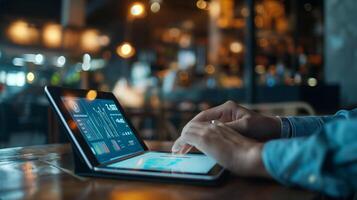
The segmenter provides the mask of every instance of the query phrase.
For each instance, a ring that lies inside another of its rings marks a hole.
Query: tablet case
[[[70,141],[71,145],[73,154],[74,168],[74,173],[80,176],[91,177],[118,179],[127,180],[135,180],[155,182],[176,183],[181,183],[197,185],[216,186],[222,184],[223,182],[228,176],[227,177],[228,172],[226,170],[219,179],[215,180],[206,180],[184,179],[172,178],[160,177],[156,177],[128,175],[109,173],[101,172],[97,172],[90,169],[85,162],[80,153],[77,147],[71,142]]]

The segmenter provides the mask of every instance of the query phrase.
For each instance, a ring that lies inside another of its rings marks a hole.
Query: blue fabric
[[[289,186],[298,186],[322,192],[334,197],[348,196],[357,190],[357,109],[350,111],[340,111],[333,116],[315,117],[289,117],[291,128],[293,138],[268,141],[264,146],[262,156],[264,164],[268,172],[278,181]]]
[[[355,109],[350,111],[344,110],[338,111],[335,115],[331,116],[314,116],[292,117],[288,117],[286,118],[290,121],[291,129],[291,136],[293,137],[308,136],[322,129],[325,124],[339,119],[346,119],[357,118],[357,109]]]

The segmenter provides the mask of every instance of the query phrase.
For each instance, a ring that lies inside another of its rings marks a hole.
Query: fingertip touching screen
[[[86,142],[97,159],[99,163],[101,163],[122,157],[126,155],[136,153],[144,150],[141,144],[138,140],[122,114],[113,100],[107,99],[99,99],[89,100],[86,98],[70,97],[62,96],[61,99]]]

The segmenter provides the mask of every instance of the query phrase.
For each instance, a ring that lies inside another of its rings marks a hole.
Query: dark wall
[[[9,17],[10,18],[23,18],[42,19],[54,21],[59,23],[61,11],[61,0],[0,0],[0,19]]]

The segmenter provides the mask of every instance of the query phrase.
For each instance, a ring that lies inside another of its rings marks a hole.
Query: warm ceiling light
[[[62,36],[62,28],[60,25],[54,24],[49,24],[45,26],[43,32],[43,38],[44,44],[48,47],[57,48],[61,46]]]
[[[118,55],[123,58],[128,58],[132,57],[135,53],[135,49],[134,48],[130,43],[126,42],[122,43],[122,44],[118,46],[116,50]]]
[[[137,2],[133,4],[132,5],[130,8],[130,14],[135,17],[139,17],[144,15],[145,11],[145,8],[143,4],[139,2]]]
[[[236,53],[241,53],[243,50],[243,45],[239,42],[232,42],[229,47],[231,52]]]
[[[196,6],[200,9],[207,9],[208,7],[208,3],[204,0],[199,0],[196,2]]]
[[[210,75],[215,73],[216,70],[214,66],[212,65],[208,65],[205,67],[205,71],[207,74],[211,74]]]
[[[154,13],[155,13],[159,12],[160,8],[161,8],[160,3],[156,2],[153,2],[150,7],[151,11]]]
[[[218,18],[221,12],[221,6],[219,2],[220,1],[212,1],[211,3],[210,1],[209,8],[209,15],[213,18]]]
[[[99,36],[99,32],[95,30],[86,30],[82,35],[81,41],[81,45],[83,50],[93,52],[98,51],[100,47]]]
[[[27,22],[20,20],[13,22],[9,27],[7,33],[8,36],[11,41],[18,44],[25,44],[23,45],[31,44],[35,43],[37,40],[39,35],[38,30],[33,27],[30,26]]]

